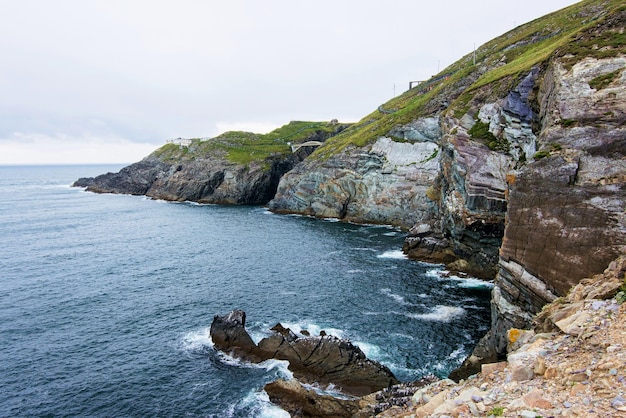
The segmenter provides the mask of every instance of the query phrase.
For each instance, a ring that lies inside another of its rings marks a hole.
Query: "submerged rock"
[[[273,328],[274,333],[269,337],[262,339],[258,345],[254,343],[245,329],[245,312],[237,310],[223,316],[215,316],[211,328],[210,333],[216,348],[239,358],[253,362],[258,362],[270,359],[289,360],[289,368],[297,378],[307,383],[332,384],[346,393],[359,396],[371,393],[398,383],[398,381],[388,368],[366,357],[360,349],[349,341],[331,336],[299,336],[279,324]]]

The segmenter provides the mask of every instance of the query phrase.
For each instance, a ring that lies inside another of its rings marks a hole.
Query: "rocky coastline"
[[[495,388],[490,393],[483,385],[505,386],[521,372],[537,389],[551,387],[547,373],[520,371],[510,360],[514,351],[511,330],[535,329],[531,348],[549,352],[554,345],[585,353],[594,348],[572,340],[572,335],[558,325],[560,320],[552,318],[554,335],[543,338],[534,320],[563,301],[601,322],[608,315],[616,315],[609,325],[595,322],[593,326],[614,333],[613,324],[623,320],[622,307],[606,302],[612,313],[593,311],[594,301],[605,300],[589,294],[575,303],[567,293],[584,279],[608,273],[604,270],[611,267],[623,284],[625,280],[619,257],[626,253],[626,84],[626,8],[617,0],[586,0],[520,27],[478,48],[475,64],[468,55],[443,71],[447,77],[435,77],[430,90],[409,90],[381,107],[394,112],[375,111],[354,125],[318,127],[298,137],[298,142],[317,141],[323,145],[291,153],[284,134],[265,138],[247,134],[243,153],[257,152],[255,141],[273,140],[261,158],[241,161],[232,158],[242,148],[241,133],[216,139],[220,147],[208,148],[209,141],[192,141],[188,148],[169,145],[121,171],[75,182],[93,192],[141,194],[158,199],[227,204],[267,204],[270,210],[354,222],[396,225],[408,231],[403,250],[412,259],[444,264],[450,269],[493,281],[490,329],[452,378],[463,383],[440,382],[389,411],[375,410],[383,416],[479,416],[498,406],[517,414],[537,407],[549,414],[573,414],[563,401],[584,409],[589,405],[531,395],[514,386],[505,396],[522,399],[516,407],[504,402]],[[311,404],[311,391],[294,383],[277,383],[266,390],[274,394],[288,392]],[[361,399],[351,406],[335,404],[347,416],[359,416],[364,406]],[[266,357],[256,345],[242,336],[250,356]],[[278,329],[276,335],[291,343],[306,338]],[[597,410],[616,412],[626,404],[619,399]],[[620,340],[609,354],[623,351]],[[586,391],[590,401],[599,393]],[[624,396],[620,385],[614,397]],[[615,368],[621,377],[623,364]],[[613,288],[606,297],[616,296]]]

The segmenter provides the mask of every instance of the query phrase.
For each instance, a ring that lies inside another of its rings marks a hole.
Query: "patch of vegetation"
[[[472,127],[468,132],[472,138],[484,141],[490,150],[494,151],[507,152],[510,150],[510,145],[506,138],[497,138],[493,133],[489,131],[489,124],[478,120]]]
[[[496,137],[489,130],[489,124],[481,121],[482,120],[477,120],[470,130],[469,128],[468,133],[473,139],[480,139],[488,141],[495,141]]]
[[[546,157],[550,155],[550,152],[548,151],[539,151],[535,153],[533,157],[536,160],[538,160]]]
[[[620,54],[626,53],[626,34],[618,30],[605,30],[603,31],[592,31],[588,33],[582,33],[558,51],[558,54],[566,66],[566,68],[570,67],[583,58],[588,57],[599,59],[616,57]]]
[[[249,132],[235,131],[230,131],[210,139],[192,139],[190,146],[181,146],[177,144],[167,144],[153,152],[151,156],[167,161],[182,161],[194,158],[208,158],[212,156],[222,156],[232,163],[247,165],[256,162],[267,168],[266,160],[273,156],[291,153],[290,143],[295,144],[304,142],[309,138],[320,133],[326,136],[334,134],[338,130],[348,125],[344,124],[334,124],[326,122],[310,122],[294,121],[267,134],[257,134]]]
[[[618,70],[613,72],[596,77],[589,82],[590,87],[596,90],[600,90],[606,87],[612,83],[620,74],[622,70]]]
[[[425,163],[430,161],[437,157],[439,150],[440,149],[436,148],[431,155],[422,161],[421,162],[421,163]]]
[[[569,127],[574,126],[577,122],[577,120],[573,119],[563,119],[560,121],[560,125],[564,127]]]
[[[622,0],[597,1],[583,1],[520,26],[480,47],[477,51],[476,63],[492,68],[483,74],[451,104],[456,117],[462,117],[469,108],[468,104],[476,90],[507,77],[518,80],[529,72],[531,68],[546,61],[555,55],[567,64],[572,64],[587,56],[598,58],[612,57],[626,52],[626,34],[620,29],[595,30],[607,21],[623,21],[622,13],[626,10]],[[467,56],[463,59],[467,61]]]
[[[487,416],[503,416],[504,412],[504,407],[502,407],[498,406],[493,408],[487,412]]]

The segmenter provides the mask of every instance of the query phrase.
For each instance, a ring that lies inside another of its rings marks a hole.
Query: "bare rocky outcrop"
[[[234,311],[224,316],[216,316],[211,326],[210,334],[215,347],[238,358],[253,362],[258,362],[270,359],[289,360],[289,369],[293,372],[295,377],[306,383],[317,383],[323,385],[333,384],[344,392],[353,395],[364,395],[398,383],[392,372],[386,367],[367,358],[361,350],[350,342],[330,335],[310,336],[298,335],[278,324],[272,328],[273,334],[255,345],[245,329],[245,313],[241,311]]]
[[[439,157],[439,124],[437,118],[425,118],[408,125],[396,128],[393,133],[393,138],[401,138],[403,143],[388,137],[381,137],[374,143],[363,148],[353,149],[331,156],[327,159],[310,158],[299,164],[281,179],[276,195],[269,205],[270,210],[281,213],[298,213],[323,218],[331,217],[353,222],[390,224],[407,228],[421,222],[430,222],[433,218],[435,206],[426,193],[438,173]]]

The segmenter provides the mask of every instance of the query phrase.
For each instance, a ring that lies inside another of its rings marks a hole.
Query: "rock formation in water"
[[[398,383],[392,372],[386,367],[367,358],[360,349],[349,341],[326,335],[315,336],[297,335],[289,329],[278,324],[272,328],[273,334],[255,344],[245,329],[245,312],[237,310],[223,316],[215,316],[209,332],[216,348],[238,358],[253,362],[259,362],[270,359],[289,360],[289,369],[293,372],[295,377],[306,383],[333,384],[344,392],[353,395],[365,395]]]

